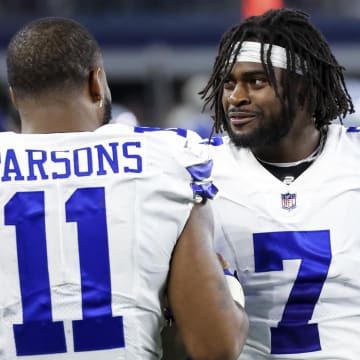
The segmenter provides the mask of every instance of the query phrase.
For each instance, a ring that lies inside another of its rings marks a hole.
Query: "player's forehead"
[[[231,71],[233,73],[265,73],[265,70],[263,64],[254,62],[242,61],[238,61],[233,64]]]

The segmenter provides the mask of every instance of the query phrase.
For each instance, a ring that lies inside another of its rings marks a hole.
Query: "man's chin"
[[[255,135],[253,131],[242,131],[236,130],[235,132],[232,128],[228,133],[229,136],[234,145],[238,147],[248,148],[254,146],[254,143],[257,143],[258,141],[256,134]]]

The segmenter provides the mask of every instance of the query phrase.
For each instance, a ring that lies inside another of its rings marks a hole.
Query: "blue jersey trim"
[[[223,138],[221,137],[213,137],[209,139],[205,139],[200,143],[202,144],[206,144],[214,146],[219,146],[223,144],[224,142],[223,143]]]
[[[160,131],[172,131],[185,138],[187,137],[187,129],[179,128],[170,128],[152,127],[147,127],[135,126],[134,128],[134,132],[139,133],[149,132]]]
[[[210,177],[213,166],[213,160],[209,160],[208,162],[195,165],[187,167],[188,172],[190,173],[194,181],[201,181],[205,179]]]
[[[212,183],[207,183],[201,184],[193,183],[191,185],[193,192],[194,199],[200,197],[203,199],[207,198],[208,199],[213,199],[216,195],[218,192],[218,188]]]
[[[223,269],[224,275],[231,276],[235,277],[233,273],[228,269]]]
[[[360,132],[360,127],[352,126],[351,126],[347,128],[346,132],[351,133],[355,133]]]
[[[213,161],[209,160],[208,162],[190,166],[186,168],[192,177],[193,181],[194,181],[191,185],[193,192],[194,199],[198,197],[211,199],[214,198],[218,191],[217,187],[209,180],[213,166]]]

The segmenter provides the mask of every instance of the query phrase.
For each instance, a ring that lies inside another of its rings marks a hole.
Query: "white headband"
[[[261,43],[257,42],[249,41],[243,41],[241,47],[238,54],[237,54],[235,62],[251,62],[262,63],[261,58]],[[267,59],[267,53],[271,47],[271,53],[270,57],[272,65],[279,68],[287,69],[287,60],[286,49],[277,45],[271,45],[267,43],[263,44],[264,48],[264,58],[265,64]],[[295,59],[296,63],[296,73],[302,75],[303,73],[300,66],[300,60],[297,55]],[[233,62],[234,58],[234,54],[233,53],[229,61]],[[236,50],[240,44],[240,43],[236,43],[234,49]]]

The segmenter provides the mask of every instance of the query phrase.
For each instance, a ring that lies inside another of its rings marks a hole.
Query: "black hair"
[[[71,19],[56,17],[47,17],[30,22],[17,32],[10,41],[7,52],[7,70],[8,82],[17,96],[30,96],[35,97],[51,90],[66,90],[79,88],[86,81],[90,71],[94,69],[101,56],[100,48],[95,38],[79,23]]]
[[[219,132],[226,128],[226,120],[222,105],[223,85],[234,64],[234,60],[239,52],[243,41],[250,40],[259,41],[262,45],[262,63],[270,83],[274,88],[283,105],[287,103],[287,111],[290,115],[294,113],[296,101],[301,105],[306,104],[310,113],[314,116],[316,125],[319,129],[338,117],[342,121],[346,114],[354,112],[353,104],[345,83],[343,73],[345,69],[339,65],[323,35],[310,23],[308,14],[296,9],[283,8],[268,11],[262,15],[249,17],[240,24],[231,28],[223,34],[210,78],[206,86],[200,93],[205,102],[204,108],[209,105],[214,111],[214,131]],[[286,49],[287,59],[287,68],[281,82],[284,91],[282,99],[279,94],[273,67],[270,60],[270,50],[267,59],[263,43],[281,46]],[[296,75],[295,70],[299,68],[303,75]]]

